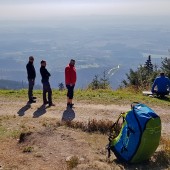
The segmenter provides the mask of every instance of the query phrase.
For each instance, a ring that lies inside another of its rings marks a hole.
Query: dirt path
[[[46,107],[41,104],[41,102],[38,102],[30,105],[22,101],[10,101],[2,100],[1,98],[0,105],[0,115],[14,115],[30,117],[35,118],[44,117],[55,118],[59,120],[71,120],[84,122],[88,122],[88,120],[96,119],[97,120],[111,120],[115,121],[120,113],[123,112],[130,110],[130,105],[117,105],[111,104],[113,105],[92,104],[87,104],[83,103],[75,102],[75,108],[72,109],[74,110],[67,110],[66,107],[65,103],[61,102],[59,102],[53,107],[48,108],[46,105]],[[156,106],[151,108],[161,117],[162,125],[162,133],[163,135],[170,134],[170,110],[162,108]]]
[[[23,101],[19,101],[19,99],[13,100],[0,98],[0,115],[12,115],[10,119],[6,118],[0,120],[0,127],[7,127],[9,133],[21,128],[26,128],[30,127],[34,130],[30,135],[26,136],[23,143],[19,143],[17,138],[10,138],[0,139],[1,143],[0,148],[0,169],[5,170],[5,169],[14,170],[12,169],[21,170],[28,170],[32,169],[39,170],[69,170],[67,160],[73,156],[78,156],[79,162],[76,168],[78,170],[111,170],[115,169],[119,170],[148,169],[160,169],[160,164],[157,164],[153,161],[146,164],[132,165],[122,164],[116,161],[116,157],[112,153],[112,162],[108,163],[106,160],[106,152],[105,147],[108,142],[108,137],[105,135],[95,133],[93,134],[87,133],[77,129],[72,129],[62,126],[56,127],[56,125],[48,127],[45,120],[50,120],[50,123],[62,120],[69,120],[87,122],[92,119],[101,120],[110,120],[115,121],[120,113],[130,110],[130,105],[116,105],[88,104],[77,102],[75,100],[75,108],[71,109],[66,109],[65,103],[61,102],[56,103],[56,106],[52,107],[44,107],[41,101],[30,105]],[[155,106],[153,109],[161,117],[162,123],[162,135],[169,136],[170,128],[169,120],[170,122],[169,110]],[[30,149],[33,148],[33,151],[26,153],[22,151],[25,149]],[[161,169],[167,169],[169,165],[165,164]],[[153,160],[157,159],[156,152]],[[76,161],[72,159],[71,163],[74,164]]]

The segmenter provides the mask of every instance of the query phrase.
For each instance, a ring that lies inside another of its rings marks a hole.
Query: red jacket
[[[72,84],[75,85],[77,77],[76,74],[76,68],[73,66],[69,64],[65,69],[65,84],[68,85]]]

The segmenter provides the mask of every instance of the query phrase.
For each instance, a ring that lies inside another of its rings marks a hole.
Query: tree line
[[[149,55],[147,60],[144,64],[139,66],[137,69],[137,70],[130,69],[129,73],[126,74],[126,79],[122,81],[121,85],[119,86],[122,88],[128,87],[132,87],[136,89],[137,90],[149,90],[154,80],[159,74],[160,72],[164,72],[166,76],[170,78],[170,58],[167,57],[163,58],[162,63],[161,61],[161,66],[159,69],[157,65],[153,65],[151,59],[151,55]],[[92,90],[99,89],[107,89],[111,88],[110,85],[108,76],[106,71],[104,71],[102,76],[95,75],[92,81],[88,86],[89,89],[94,89]]]

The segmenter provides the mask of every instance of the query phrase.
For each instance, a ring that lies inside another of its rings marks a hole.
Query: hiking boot
[[[70,105],[70,103],[67,103],[67,109],[70,108],[71,108]]]
[[[49,103],[49,107],[54,106],[56,105],[52,103]]]
[[[72,109],[74,104],[67,103],[67,108],[71,108]]]
[[[74,103],[70,104],[70,108],[73,108],[74,104],[72,104]]]
[[[36,101],[34,100],[29,100],[29,103],[36,103]]]

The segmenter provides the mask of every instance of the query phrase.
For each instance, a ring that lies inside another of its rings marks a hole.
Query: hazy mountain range
[[[35,63],[34,63],[37,73],[36,84],[41,84],[41,79],[39,71],[40,65],[40,61],[43,59],[47,61],[47,68],[52,75],[50,79],[53,88],[58,88],[58,84],[62,82],[64,83],[64,69],[72,57],[76,60],[76,65],[78,77],[76,88],[84,88],[91,82],[95,75],[102,75],[103,71],[106,70],[110,79],[111,86],[116,89],[120,84],[122,80],[126,78],[125,74],[128,73],[130,68],[136,69],[139,65],[144,63],[147,59],[147,55],[151,55],[153,64],[159,65],[162,57],[168,57],[168,49],[170,49],[170,25],[164,17],[158,24],[155,18],[149,20],[146,18],[139,18],[103,17],[94,17],[88,18],[70,18],[59,20],[26,22],[22,21],[9,22],[5,21],[0,21],[0,79],[12,80],[22,82],[27,82],[26,68],[25,67],[28,61],[28,57],[32,54],[35,58]]]

